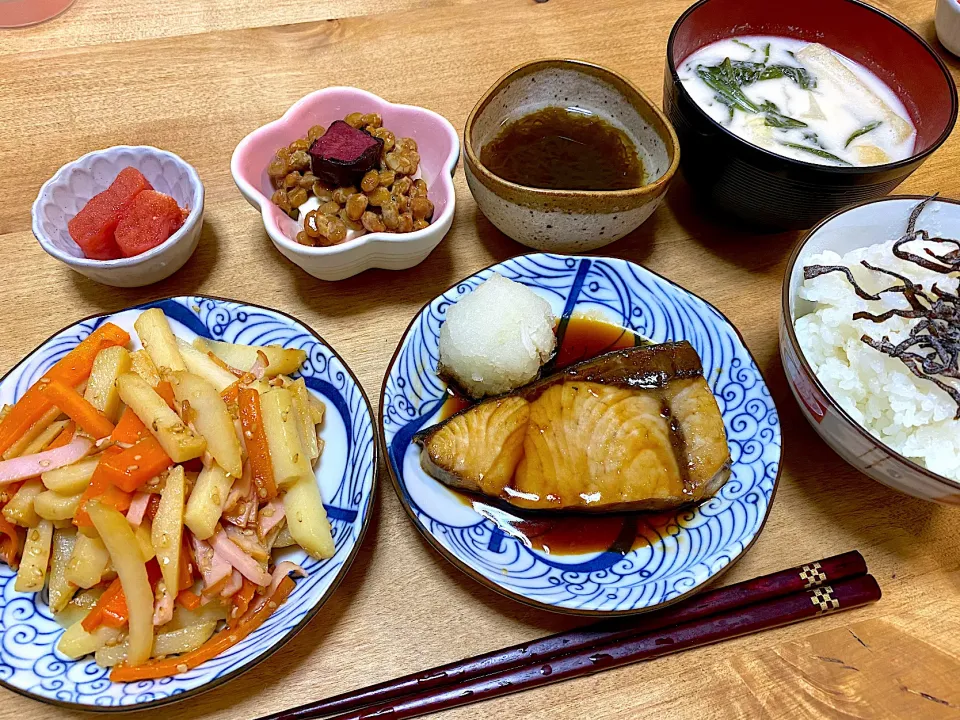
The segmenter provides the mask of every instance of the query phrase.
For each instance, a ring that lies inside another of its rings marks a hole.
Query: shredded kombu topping
[[[879,314],[861,311],[853,315],[854,321],[863,319],[881,323],[895,316],[915,320],[907,339],[895,344],[885,335],[879,341],[864,333],[860,341],[885,354],[900,360],[915,376],[930,381],[949,395],[957,405],[955,419],[960,420],[960,388],[945,379],[960,379],[960,296],[939,288],[935,282],[929,290],[901,274],[860,261],[867,269],[901,281],[872,295],[859,286],[849,267],[813,265],[804,267],[804,278],[808,280],[833,272],[842,272],[860,299],[879,302],[882,295],[890,293],[902,294],[909,307],[888,310]],[[898,258],[915,264],[928,270],[946,275],[960,272],[960,240],[930,236],[926,230],[916,229],[918,218],[928,203],[935,199],[935,195],[919,202],[910,215],[906,231],[893,245],[893,254]],[[914,254],[903,248],[916,239],[941,246],[945,252],[939,254],[929,247],[924,249],[926,256]]]

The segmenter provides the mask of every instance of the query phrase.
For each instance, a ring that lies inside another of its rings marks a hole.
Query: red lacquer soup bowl
[[[807,228],[843,206],[885,195],[895,188],[947,139],[955,123],[958,109],[956,85],[940,57],[920,36],[895,18],[857,0],[808,0],[804,2],[771,2],[767,0],[703,0],[689,8],[674,25],[668,41],[663,107],[675,128],[681,144],[681,167],[694,192],[711,208],[751,226],[770,230]],[[914,153],[906,159],[880,165],[849,167],[821,165],[788,158],[758,147],[733,134],[701,109],[682,86],[677,69],[694,51],[724,38],[748,35],[774,35],[821,43],[868,68],[900,97],[917,131]]]

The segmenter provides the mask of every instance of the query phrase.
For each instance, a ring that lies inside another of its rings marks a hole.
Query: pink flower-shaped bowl
[[[452,179],[459,158],[460,144],[456,131],[449,121],[436,113],[423,108],[391,103],[369,92],[351,87],[330,87],[310,94],[296,103],[280,118],[252,132],[238,144],[231,161],[231,172],[242,195],[260,211],[267,234],[281,254],[310,274],[324,280],[341,280],[371,268],[398,270],[410,268],[424,260],[448,232],[453,220],[455,197]],[[416,139],[421,159],[420,176],[426,181],[435,210],[431,225],[421,230],[402,234],[372,233],[329,247],[308,247],[295,242],[300,226],[270,200],[273,190],[267,170],[278,149],[301,137],[314,125],[327,126],[352,112],[379,113],[385,126],[398,136]]]

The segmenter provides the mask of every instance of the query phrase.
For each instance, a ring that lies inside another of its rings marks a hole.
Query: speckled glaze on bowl
[[[632,83],[609,69],[582,61],[559,59],[545,59],[524,64],[507,73],[484,95],[468,117],[464,133],[465,157],[464,167],[468,185],[481,210],[494,225],[516,241],[533,248],[553,252],[580,252],[598,249],[623,237],[648,219],[661,202],[679,163],[679,146],[675,132],[663,113]],[[497,177],[480,162],[480,151],[505,124],[546,106],[573,106],[590,111],[624,131],[637,147],[643,160],[647,184],[637,188],[604,191],[554,190],[527,187]]]
[[[307,95],[296,103],[280,118],[253,131],[238,144],[231,159],[231,173],[243,197],[260,212],[266,232],[279,252],[314,277],[330,281],[345,279],[371,268],[402,270],[418,265],[435,249],[451,227],[455,206],[455,193],[452,179],[459,159],[460,143],[455,129],[450,122],[435,112],[420,107],[391,103],[367,91],[350,87],[329,87]],[[271,201],[273,189],[266,169],[278,149],[305,135],[310,127],[319,124],[325,127],[351,112],[380,113],[386,127],[400,137],[411,137],[417,141],[421,158],[419,176],[427,182],[429,198],[435,205],[434,216],[428,228],[408,233],[367,233],[355,239],[327,247],[308,247],[295,241],[300,225]]]
[[[150,146],[115,146],[102,150],[94,151],[60,168],[55,175],[42,186],[32,209],[32,231],[44,250],[76,271],[100,283],[116,287],[141,287],[165,279],[181,268],[195,251],[200,238],[204,208],[204,188],[195,169],[176,154]],[[172,196],[182,208],[190,211],[182,227],[162,244],[137,256],[112,260],[87,259],[69,234],[67,224],[93,196],[106,189],[126,166],[138,169],[158,192]]]
[[[850,465],[867,476],[891,488],[912,496],[944,504],[960,505],[960,483],[935,473],[891,449],[853,419],[830,394],[817,377],[801,349],[794,328],[795,319],[814,309],[811,303],[798,297],[799,288],[803,281],[803,269],[812,255],[830,250],[842,255],[855,249],[898,239],[905,230],[910,213],[923,196],[892,196],[850,206],[823,220],[797,246],[788,262],[783,287],[780,326],[780,352],[789,385],[806,419],[821,438]],[[938,198],[924,209],[918,226],[928,230],[932,236],[960,237],[960,201]]]

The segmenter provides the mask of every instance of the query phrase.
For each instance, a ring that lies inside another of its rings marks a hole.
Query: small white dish
[[[960,56],[960,2],[956,0],[937,0],[935,19],[935,25],[938,38],[941,44],[951,53]]]
[[[93,151],[62,167],[42,186],[32,209],[32,231],[44,250],[77,272],[103,284],[118,287],[140,287],[161,281],[180,269],[195,251],[200,238],[204,208],[204,188],[195,169],[175,154],[149,146],[115,146],[103,150]],[[120,171],[127,167],[134,167],[140,171],[157,191],[172,196],[189,214],[182,227],[162,244],[137,256],[112,260],[87,259],[69,234],[67,224],[93,196],[108,188]]]
[[[455,205],[455,194],[452,179],[460,155],[460,143],[455,128],[442,116],[425,108],[391,103],[369,92],[351,87],[330,87],[309,94],[296,103],[280,118],[252,132],[238,144],[231,161],[231,172],[241,193],[248,202],[260,211],[267,234],[280,253],[314,277],[330,281],[345,279],[371,268],[402,270],[418,265],[435,249],[451,227]],[[433,221],[427,228],[409,233],[371,233],[330,247],[311,247],[299,244],[295,238],[301,227],[270,200],[273,191],[267,169],[277,150],[306,135],[308,128],[318,124],[326,127],[351,112],[380,113],[386,126],[399,137],[411,137],[417,141],[421,157],[420,176],[426,181],[435,209]]]

